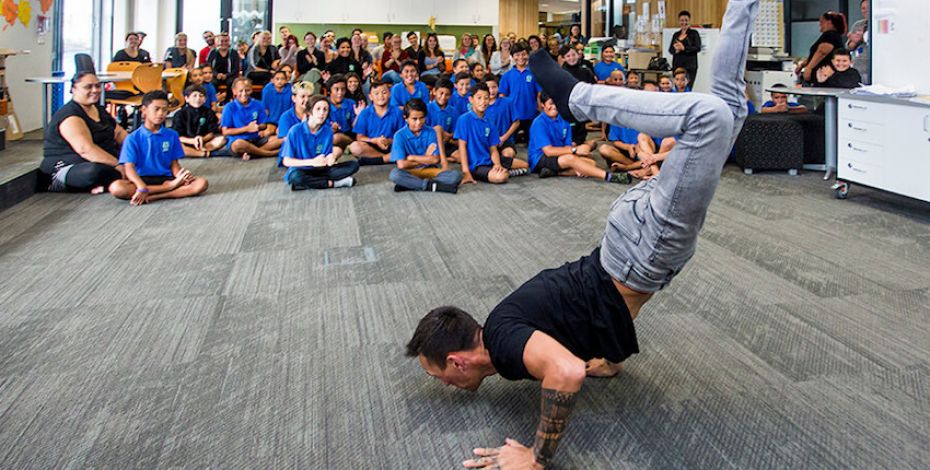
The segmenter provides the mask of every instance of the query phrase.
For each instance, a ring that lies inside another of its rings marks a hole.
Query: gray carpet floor
[[[133,208],[108,196],[38,194],[0,215],[0,468],[458,468],[474,446],[493,446],[509,436],[529,444],[537,421],[539,384],[489,378],[478,393],[461,392],[430,379],[402,350],[419,318],[432,307],[453,303],[484,319],[496,302],[535,273],[589,253],[601,237],[609,204],[627,187],[575,179],[520,178],[505,186],[468,186],[457,196],[392,192],[385,167],[361,169],[357,188],[292,194],[271,161],[215,160],[185,163],[212,183],[204,197]],[[930,451],[930,205],[854,186],[849,201],[836,201],[818,174],[745,176],[728,166],[693,260],[673,284],[645,307],[636,323],[642,350],[616,379],[587,381],[553,469],[663,468],[926,468]]]

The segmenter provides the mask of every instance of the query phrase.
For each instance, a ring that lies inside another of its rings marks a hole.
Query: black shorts
[[[447,157],[452,155],[453,153],[458,151],[459,147],[457,142],[448,142],[444,144],[445,152]]]
[[[500,142],[502,143],[498,145],[498,148],[499,152],[503,152],[506,149],[513,149],[516,154],[516,150],[515,145],[512,141],[509,142]]]
[[[472,176],[476,181],[489,182],[489,174],[494,165],[482,165],[475,168],[472,172]],[[507,169],[511,169],[514,160],[513,158],[501,156],[500,159],[502,166]]]
[[[560,157],[555,157],[543,156],[537,163],[533,171],[535,173],[540,173],[543,168],[547,168],[557,174],[561,173],[563,170],[560,166],[558,161]]]
[[[166,176],[160,175],[158,176],[140,176],[140,177],[146,185],[159,185],[171,180],[175,178],[172,176]]]
[[[239,140],[244,140],[249,143],[257,147],[261,147],[268,143],[270,136],[264,137],[259,137],[251,139],[236,139]],[[234,139],[227,144],[227,147],[231,150],[232,145],[235,141]]]
[[[335,134],[337,135],[337,136],[341,134],[346,136],[352,140],[354,140],[353,141],[357,139],[357,133],[353,132],[339,132]]]

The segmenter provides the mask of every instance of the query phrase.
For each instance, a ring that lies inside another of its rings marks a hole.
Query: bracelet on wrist
[[[150,192],[148,188],[137,188],[135,192],[140,193],[144,193],[146,194]]]

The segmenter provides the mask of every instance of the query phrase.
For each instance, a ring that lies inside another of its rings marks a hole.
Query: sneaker
[[[400,185],[395,184],[394,188],[394,192],[402,192],[411,191],[411,189],[405,187]]]
[[[298,191],[309,190],[310,188],[311,187],[305,185],[299,184],[291,184],[291,190],[294,191]]]
[[[552,170],[548,168],[542,168],[539,172],[539,178],[548,178],[552,177],[557,176],[557,173]]]
[[[525,168],[522,168],[518,169],[513,169],[509,170],[509,176],[512,177],[517,177],[527,175],[529,172],[529,170]]]
[[[349,176],[339,180],[333,182],[333,188],[346,188],[354,186],[357,183],[354,177]]]
[[[632,181],[630,174],[623,172],[625,173],[612,173],[609,180],[610,183],[628,184]]]
[[[456,194],[458,189],[458,184],[449,184],[437,182],[431,182],[428,187],[429,191],[436,192],[444,192],[454,194]]]

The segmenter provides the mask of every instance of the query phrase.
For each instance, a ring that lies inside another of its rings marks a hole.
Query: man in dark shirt
[[[540,419],[532,449],[508,438],[500,448],[476,449],[476,458],[465,463],[466,468],[542,468],[551,463],[586,375],[611,376],[619,372],[621,362],[639,350],[632,321],[653,294],[667,285],[693,256],[699,232],[720,177],[722,167],[746,116],[744,71],[749,39],[760,0],[729,0],[713,64],[711,95],[696,93],[656,93],[578,82],[542,49],[530,56],[530,68],[544,90],[551,96],[563,118],[576,121],[594,120],[622,127],[635,128],[652,135],[675,135],[679,141],[667,158],[660,177],[644,181],[627,191],[612,206],[601,245],[590,255],[556,269],[543,271],[508,296],[491,312],[483,328],[466,313],[454,307],[439,307],[423,317],[407,347],[407,355],[417,357],[429,376],[460,388],[476,391],[485,377],[500,373],[505,379],[540,379],[542,392]]]

